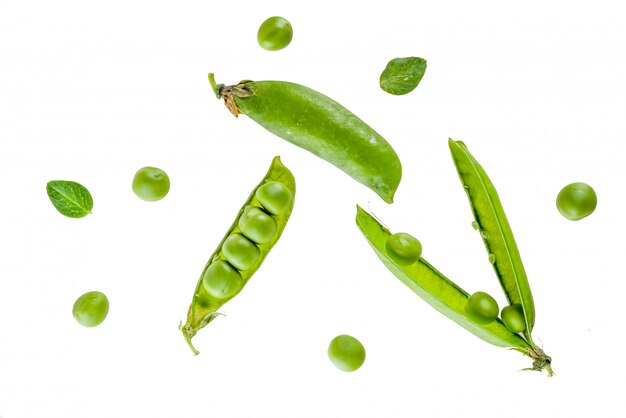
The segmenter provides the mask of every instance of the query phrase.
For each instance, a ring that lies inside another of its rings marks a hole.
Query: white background
[[[4,418],[199,417],[433,417],[618,416],[623,409],[626,369],[623,340],[625,162],[626,34],[619,2],[529,1],[521,3],[490,1],[369,2],[223,1],[14,1],[0,1],[0,392],[0,413]],[[516,237],[535,298],[537,317],[534,337],[552,357],[556,377],[518,370],[531,364],[521,354],[487,344],[433,310],[383,267],[354,225],[355,203],[368,207],[393,230],[409,232],[423,241],[425,258],[469,292],[485,290],[505,303],[477,232],[470,227],[471,213],[447,149],[448,137],[464,141],[495,182]],[[213,95],[206,78],[209,71],[227,85],[243,79],[296,81],[331,96],[378,130],[395,147],[403,163],[403,178],[392,206],[329,164],[273,136],[243,116],[236,120]],[[221,309],[225,314],[198,334],[194,341],[201,354],[194,358],[177,328],[186,311],[201,270],[251,190],[263,176],[276,154],[291,168],[298,182],[295,210],[283,236],[244,291]],[[378,77],[390,58],[419,55],[429,61],[421,86],[407,96],[390,96],[379,88]],[[50,204],[44,186],[51,179],[75,180],[89,188],[95,201],[94,214],[82,219],[63,218]],[[597,212],[578,223],[565,220],[554,207],[558,190],[574,180],[590,183],[599,195]],[[340,333],[353,334],[365,344],[368,360],[355,374],[341,373],[326,359],[327,342]],[[171,176],[171,193],[159,203],[142,202],[132,193],[130,184],[135,171],[146,165],[161,167]],[[75,299],[87,290],[105,291],[111,302],[109,317],[93,330],[79,326],[70,313]],[[269,52],[258,47],[255,34],[261,21],[276,14],[289,18],[294,28],[294,41],[283,51]]]

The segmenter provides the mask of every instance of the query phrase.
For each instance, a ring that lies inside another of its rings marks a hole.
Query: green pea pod
[[[260,183],[255,187],[237,215],[233,223],[204,268],[197,284],[189,310],[186,323],[180,327],[183,334],[194,354],[198,354],[191,341],[195,334],[219,315],[217,311],[220,307],[237,295],[260,266],[271,249],[280,237],[292,212],[295,195],[295,180],[289,169],[282,164],[279,157],[275,157],[266,175]],[[240,274],[242,280],[234,290],[225,293],[226,297],[217,297],[208,291],[205,280],[210,266],[228,266],[228,271]],[[267,239],[247,239],[245,235],[255,235],[241,230],[241,224],[245,230],[247,225],[255,221],[240,222],[243,216],[250,210],[256,214],[261,214],[264,219],[273,219],[275,228],[271,229]],[[282,197],[268,204],[266,195],[258,192],[265,185],[276,185],[277,183],[284,192]],[[259,249],[254,251],[254,258],[243,258],[233,264],[233,252],[244,251],[251,245]],[[224,250],[226,241],[234,236],[247,244],[243,247],[235,245],[228,254]],[[233,265],[237,265],[245,270],[237,270]]]
[[[470,153],[464,142],[449,140],[449,145],[454,163],[469,200],[470,206],[475,218],[475,225],[479,230],[495,272],[510,304],[520,304],[523,310],[526,326],[525,335],[528,341],[532,343],[531,333],[535,320],[535,311],[533,299],[529,284],[513,234],[494,185],[489,178],[487,174],[477,161]]]
[[[416,263],[408,265],[400,265],[387,255],[386,244],[391,232],[365,211],[357,205],[356,223],[376,254],[387,268],[399,279],[419,296],[440,312],[480,338],[494,345],[502,347],[513,347],[523,351],[531,348],[524,339],[508,330],[499,319],[487,325],[480,325],[470,320],[465,313],[465,304],[470,295],[438,271],[422,258]]]
[[[218,98],[224,99],[227,107],[234,115],[244,114],[272,133],[326,160],[374,191],[387,203],[392,203],[395,192],[400,182],[402,172],[400,160],[390,144],[378,133],[346,108],[330,98],[312,89],[295,83],[279,81],[245,81],[233,86],[216,85],[213,74],[209,74],[209,79]]]
[[[551,358],[545,354],[541,348],[532,345],[519,335],[507,329],[503,322],[499,318],[488,324],[478,324],[469,319],[465,311],[466,303],[470,295],[438,271],[425,260],[421,258],[415,263],[408,265],[399,265],[387,254],[386,245],[388,238],[393,234],[373,217],[357,205],[356,223],[366,239],[384,265],[400,280],[419,296],[437,310],[480,338],[496,346],[512,348],[525,354],[534,360],[532,370],[539,370],[546,369],[551,376]]]

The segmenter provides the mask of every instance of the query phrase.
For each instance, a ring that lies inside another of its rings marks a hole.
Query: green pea
[[[291,204],[293,197],[291,193],[286,186],[279,182],[273,181],[265,184],[258,188],[255,194],[255,197],[268,212],[273,215],[280,215]]]
[[[503,322],[508,329],[513,332],[517,333],[522,332],[526,329],[526,325],[522,305],[520,304],[513,304],[503,308],[501,312],[501,317]]]
[[[224,256],[233,266],[239,270],[247,270],[254,265],[260,256],[260,250],[255,244],[240,234],[235,233],[229,236],[223,243],[222,249]]]
[[[203,275],[202,282],[205,289],[210,295],[218,299],[227,299],[233,296],[243,288],[243,281],[240,273],[227,262],[223,260],[217,260],[210,264]]]
[[[418,240],[409,234],[400,232],[390,235],[386,242],[386,247],[387,253],[398,265],[409,265],[415,263],[421,256],[422,250],[422,246],[419,240]]]
[[[497,302],[487,293],[479,291],[469,297],[465,305],[465,313],[471,320],[479,324],[487,324],[492,322],[497,318],[499,310]]]
[[[141,199],[145,201],[157,201],[163,199],[168,194],[170,187],[170,181],[168,175],[161,169],[154,167],[143,167],[135,175],[132,184],[132,188],[135,194]]]
[[[264,49],[270,51],[275,51],[280,50],[289,45],[293,37],[293,30],[289,21],[281,17],[276,16],[266,19],[260,26],[257,35],[257,39],[260,46]]]
[[[592,214],[596,208],[597,204],[597,197],[593,188],[587,184],[578,182],[565,186],[559,193],[557,197],[556,204],[559,211],[566,219],[573,221],[578,221]]]
[[[258,244],[263,244],[269,242],[276,232],[277,228],[276,221],[269,215],[257,207],[248,207],[240,218],[238,224],[239,228],[246,237]]]
[[[353,337],[348,335],[339,335],[330,342],[328,349],[328,356],[332,363],[339,369],[346,372],[351,372],[355,371],[361,367],[365,360],[366,354],[364,347],[360,341]]]
[[[102,323],[107,316],[109,309],[109,301],[104,293],[97,291],[91,291],[80,296],[75,302],[72,310],[74,318],[78,321],[78,323],[86,327],[94,327]]]

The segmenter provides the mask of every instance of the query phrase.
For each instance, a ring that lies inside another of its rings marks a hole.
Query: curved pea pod
[[[510,305],[521,304],[526,325],[525,336],[532,345],[531,333],[535,320],[535,309],[532,294],[522,261],[510,226],[495,188],[485,171],[478,162],[470,153],[466,145],[460,141],[449,140],[449,146],[454,163],[469,200],[470,206],[475,219],[474,227],[479,230],[491,263],[507,299]]]
[[[312,89],[295,83],[280,81],[245,81],[233,86],[216,85],[213,74],[209,74],[209,79],[217,97],[224,99],[227,108],[236,116],[244,114],[275,135],[304,149],[329,162],[375,192],[387,203],[392,203],[394,194],[401,180],[402,170],[400,160],[391,145],[378,133],[346,108],[332,99]]]
[[[484,325],[477,324],[468,318],[464,310],[469,294],[438,271],[422,258],[410,265],[399,265],[387,254],[386,244],[391,232],[365,211],[357,205],[356,223],[373,250],[387,268],[399,279],[419,296],[440,312],[480,338],[494,345],[504,347],[514,347],[520,349],[529,349],[530,347],[521,337],[509,331],[500,320]]]
[[[421,258],[415,263],[408,265],[398,265],[387,253],[386,244],[391,232],[373,217],[357,205],[356,224],[376,254],[390,272],[434,308],[464,328],[485,341],[497,346],[511,348],[526,354],[534,360],[533,369],[538,370],[545,368],[551,374],[550,363],[551,359],[539,348],[530,344],[521,336],[508,330],[500,318],[488,324],[479,324],[469,319],[465,312],[465,305],[470,295],[460,287],[446,277],[425,260]]]
[[[289,169],[282,164],[279,157],[275,157],[268,172],[260,183],[254,188],[238,213],[233,223],[204,268],[196,287],[185,324],[179,327],[194,354],[198,354],[191,341],[198,331],[220,315],[217,310],[237,295],[260,266],[281,235],[292,212],[295,195],[295,180]],[[250,225],[254,226],[258,219],[269,221],[270,228],[257,228],[250,233]],[[276,196],[276,186],[268,190],[267,185],[278,185],[280,196],[272,198],[272,194]],[[236,281],[224,286],[224,280],[229,280],[236,276]],[[207,280],[208,277],[221,277],[223,281]]]

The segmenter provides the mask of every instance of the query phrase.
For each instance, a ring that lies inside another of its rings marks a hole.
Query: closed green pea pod
[[[401,180],[402,170],[400,160],[391,146],[381,135],[343,106],[332,99],[312,89],[295,83],[279,81],[245,81],[233,86],[216,85],[213,74],[208,74],[211,85],[217,97],[224,99],[227,107],[235,115],[244,114],[275,135],[304,149],[329,162],[375,192],[387,203],[392,203],[394,194]]]
[[[279,157],[275,157],[265,177],[252,191],[238,213],[234,221],[215,251],[208,260],[197,283],[185,324],[180,326],[182,333],[194,354],[198,354],[191,340],[198,332],[219,315],[218,309],[238,294],[257,270],[282,234],[293,209],[295,194],[295,180],[289,169],[282,164]],[[279,215],[269,215],[259,208],[263,205],[256,197],[258,189],[271,182],[278,182],[286,188],[291,198]],[[270,237],[254,244],[240,227],[242,218],[251,212],[253,216],[243,223],[251,236],[260,231]],[[264,221],[270,225],[271,234],[267,234]],[[258,222],[259,212],[263,222]]]

